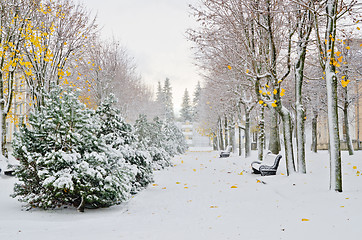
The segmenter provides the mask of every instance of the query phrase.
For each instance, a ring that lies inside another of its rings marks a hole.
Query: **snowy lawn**
[[[218,152],[190,150],[186,155],[178,156],[173,159],[175,167],[155,173],[155,183],[122,205],[98,210],[87,210],[83,213],[79,213],[74,209],[61,209],[48,211],[38,210],[24,211],[20,203],[10,197],[15,178],[0,176],[0,240],[26,240],[81,239],[96,240],[100,239],[111,240],[115,239],[136,240],[140,239],[151,240],[181,240],[188,239],[193,240],[258,239],[359,239],[362,235],[362,178],[358,171],[362,171],[362,152],[356,152],[351,158],[346,152],[342,152],[344,193],[329,192],[329,167],[327,151],[307,154],[307,175],[296,174],[287,178],[285,174],[285,162],[282,158],[277,176],[263,177],[251,174],[250,162],[256,159],[256,151],[248,160],[234,154],[229,158],[218,158]]]

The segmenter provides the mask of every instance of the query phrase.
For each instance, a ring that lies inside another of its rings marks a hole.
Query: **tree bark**
[[[342,182],[341,159],[340,147],[339,126],[338,122],[337,89],[337,77],[335,72],[336,68],[331,60],[335,58],[334,48],[336,33],[337,11],[337,0],[327,0],[327,5],[326,10],[327,16],[327,30],[326,28],[327,43],[326,45],[328,50],[327,52],[325,64],[326,81],[328,104],[328,119],[330,154],[330,189],[334,189],[335,191],[342,192]]]
[[[244,135],[245,153],[245,158],[248,158],[250,155],[251,148],[250,137],[250,113],[249,111],[245,111],[245,131]]]
[[[241,136],[242,138],[241,134],[242,130],[240,126],[238,128],[238,136],[239,134],[238,142],[238,146],[239,150],[238,155],[241,156],[242,154],[242,149],[241,151],[242,145],[242,141]]]
[[[269,146],[269,150],[274,154],[278,154],[279,153],[281,149],[280,140],[279,130],[278,119],[278,114],[274,109],[271,109],[270,126]]]
[[[261,161],[263,160],[264,151],[265,137],[265,121],[264,117],[265,107],[261,106],[260,115],[259,125],[258,140],[258,160]]]
[[[286,163],[287,175],[289,176],[290,174],[295,172],[295,165],[294,160],[293,147],[292,120],[290,114],[290,112],[284,107],[283,106],[280,112],[279,112],[282,118],[283,122],[283,129],[285,153],[285,159]]]
[[[225,147],[224,145],[225,149],[226,149],[229,144],[230,144],[228,140],[229,140],[228,138],[229,132],[228,121],[226,116],[225,115],[224,126],[224,130],[225,136],[224,134],[225,142]]]
[[[316,153],[317,153],[317,146],[318,142],[317,133],[318,135],[317,128],[317,123],[318,115],[318,111],[314,110],[313,112],[312,123],[312,138],[311,151],[312,151]]]
[[[220,123],[218,124],[219,130],[219,147],[221,150],[225,150],[224,146],[224,142],[223,133],[221,118],[220,117],[218,122]]]
[[[345,102],[343,110],[344,120],[344,125],[346,133],[346,142],[349,154],[349,155],[353,155],[354,153],[352,142],[350,135],[349,125],[348,108],[348,102]]]

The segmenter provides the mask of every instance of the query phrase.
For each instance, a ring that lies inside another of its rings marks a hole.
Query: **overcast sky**
[[[82,0],[85,4],[93,13],[97,13],[99,26],[103,26],[102,35],[108,37],[114,36],[117,39],[129,50],[130,55],[134,57],[143,80],[156,91],[158,81],[164,82],[166,77],[170,78],[173,93],[175,112],[180,109],[185,87],[189,90],[191,96],[198,81],[202,81],[197,72],[197,68],[192,65],[193,60],[190,49],[191,43],[186,40],[185,35],[186,29],[195,25],[194,19],[189,16],[188,4],[197,0],[90,0]]]

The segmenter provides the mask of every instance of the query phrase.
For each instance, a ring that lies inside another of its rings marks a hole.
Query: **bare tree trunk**
[[[250,155],[251,148],[250,137],[250,113],[249,111],[245,111],[245,132],[244,136],[245,152],[245,158],[248,158]]]
[[[311,151],[315,152],[316,154],[317,152],[317,146],[318,142],[317,133],[317,123],[318,115],[318,111],[314,110],[313,112],[312,123],[312,138]]]
[[[225,142],[225,150],[229,144],[230,144],[228,140],[229,140],[228,138],[229,132],[228,121],[226,115],[225,117],[224,128],[225,136],[224,134]]]
[[[328,101],[328,119],[330,154],[330,189],[334,189],[335,191],[342,192],[342,182],[341,159],[340,147],[339,126],[338,122],[337,89],[337,77],[335,72],[336,68],[333,64],[331,59],[335,58],[334,48],[336,33],[337,12],[337,8],[338,0],[327,0],[327,4],[326,8],[327,14],[327,29],[326,27],[327,44],[326,45],[328,49],[325,64],[326,82]]]
[[[279,153],[281,149],[279,131],[278,118],[278,114],[274,109],[271,109],[270,126],[269,146],[269,150],[274,154],[278,154]]]
[[[265,121],[264,117],[265,107],[261,106],[260,115],[259,125],[258,140],[258,160],[261,161],[263,160],[264,151],[265,137]]]
[[[348,110],[348,102],[345,102],[343,110],[344,120],[344,125],[346,133],[346,142],[349,154],[349,155],[353,155],[354,153],[352,142],[350,135],[349,125]]]
[[[240,126],[238,128],[238,136],[239,134],[238,142],[238,146],[239,150],[238,155],[241,156],[242,154],[242,149],[241,151],[242,145],[242,141],[241,136],[242,138],[241,134],[242,130]]]
[[[77,209],[79,212],[84,212],[85,205],[85,201],[83,195],[81,198],[81,202]]]
[[[218,138],[216,133],[214,131],[213,136],[213,140],[212,138],[213,145],[213,149],[214,151],[218,151],[219,150],[218,143]]]
[[[224,145],[224,140],[223,136],[222,125],[221,119],[219,116],[219,122],[218,120],[219,124],[218,123],[219,130],[219,147],[221,150],[225,150]]]
[[[353,155],[354,153],[353,145],[352,144],[352,140],[350,136],[349,124],[348,109],[350,105],[349,103],[350,103],[348,95],[348,85],[343,87],[343,93],[344,95],[343,104],[344,125],[346,133],[346,142],[349,155]],[[348,68],[347,66],[343,72],[345,77],[346,82],[349,79],[348,74]],[[349,62],[348,53],[348,52],[345,54],[347,59],[345,60]]]
[[[291,175],[290,174],[295,172],[294,156],[293,151],[293,147],[292,120],[290,114],[290,112],[284,107],[283,106],[280,112],[280,113],[283,120],[283,132],[284,138],[285,156],[287,175]]]
[[[232,144],[232,152],[235,153],[236,149],[235,134],[235,125],[233,122],[229,127],[230,131],[229,129],[229,142],[231,146]]]

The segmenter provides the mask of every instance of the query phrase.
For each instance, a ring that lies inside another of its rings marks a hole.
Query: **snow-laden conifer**
[[[131,188],[131,182],[134,176],[128,164],[115,150],[106,145],[103,139],[98,137],[102,128],[99,119],[94,115],[94,111],[88,109],[78,99],[77,92],[71,89],[66,90],[57,87],[44,97],[44,105],[32,112],[29,118],[29,127],[23,125],[13,141],[13,155],[20,161],[15,173],[19,181],[15,186],[13,197],[18,197],[19,201],[28,203],[31,207],[50,208],[59,207],[65,205],[76,205],[81,212],[86,207],[104,207],[113,205],[128,198]]]
[[[132,193],[135,193],[146,186],[153,181],[153,176],[151,163],[152,159],[148,151],[142,149],[137,140],[133,126],[125,121],[120,115],[120,111],[112,106],[116,101],[112,93],[97,109],[96,112],[97,117],[99,117],[101,125],[101,130],[99,133],[99,137],[104,139],[106,144],[120,154],[125,160],[128,163],[134,168],[135,178],[132,182]]]

